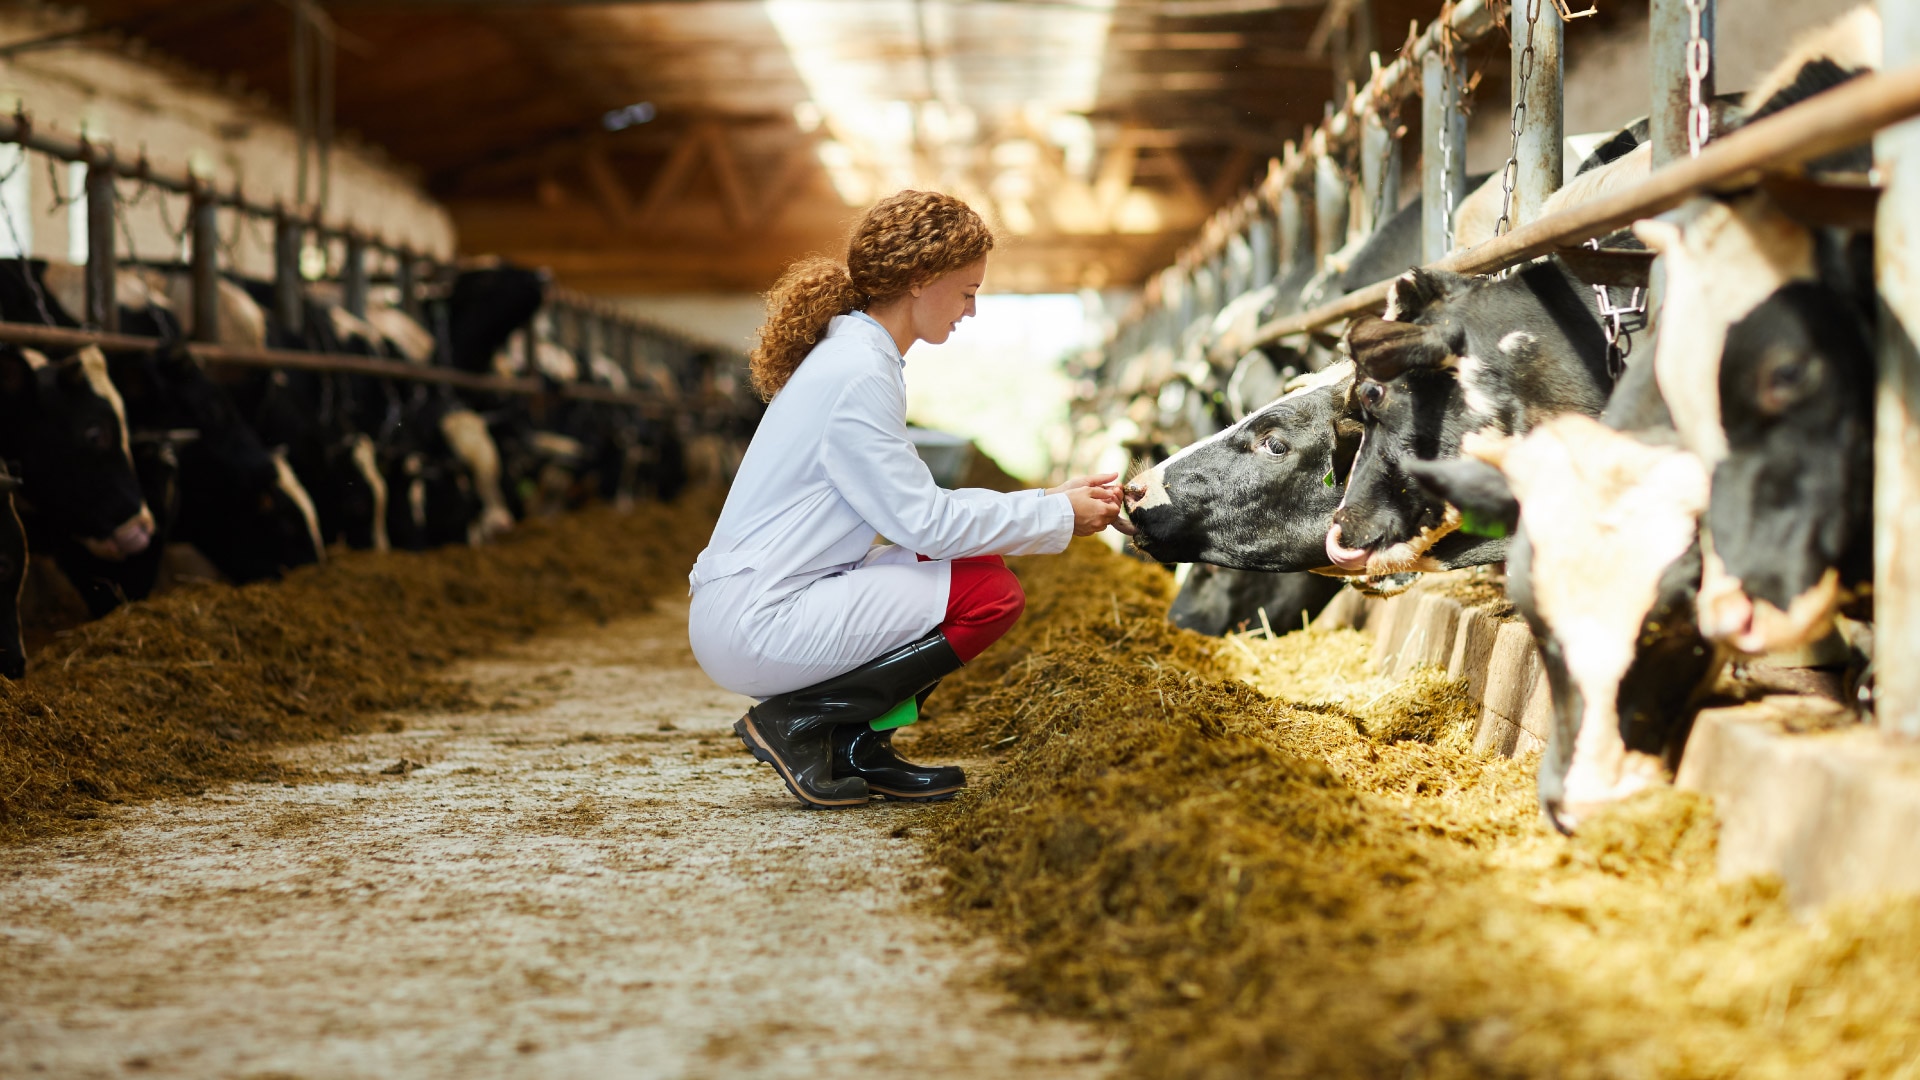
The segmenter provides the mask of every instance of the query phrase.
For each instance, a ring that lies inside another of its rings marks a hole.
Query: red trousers
[[[945,617],[938,627],[962,662],[970,662],[1009,630],[1024,611],[1024,593],[1016,577],[999,555],[958,558],[952,561],[949,596]]]

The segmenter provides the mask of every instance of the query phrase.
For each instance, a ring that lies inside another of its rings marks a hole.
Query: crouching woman
[[[1046,491],[941,490],[907,436],[903,354],[918,340],[939,345],[973,309],[994,240],[986,225],[964,202],[936,193],[905,191],[871,207],[851,237],[845,265],[818,258],[793,265],[774,288],[751,366],[755,387],[770,403],[734,480],[711,540],[691,572],[690,642],[698,662],[716,684],[759,700],[734,727],[749,751],[772,766],[795,796],[810,807],[845,807],[879,797],[920,802],[951,798],[965,783],[960,768],[918,766],[897,756],[890,744],[894,728],[911,721],[932,687],[1003,635],[1023,612],[1024,595],[1000,555],[1061,552],[1074,535],[1091,535],[1112,524],[1121,509],[1113,476],[1081,478]]]

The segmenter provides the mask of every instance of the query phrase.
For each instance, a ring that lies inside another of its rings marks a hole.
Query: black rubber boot
[[[828,808],[858,805],[867,801],[868,785],[860,776],[835,777],[829,733],[840,726],[869,732],[867,724],[963,665],[938,629],[926,636],[883,655],[854,670],[797,691],[773,697],[755,706],[735,726],[735,731],[755,757],[772,765],[797,799],[810,806]]]
[[[870,791],[887,799],[914,802],[936,802],[953,798],[965,785],[965,773],[956,766],[921,766],[901,758],[892,746],[893,729],[877,732],[864,725],[836,727],[831,735],[834,777],[858,777],[864,780]]]

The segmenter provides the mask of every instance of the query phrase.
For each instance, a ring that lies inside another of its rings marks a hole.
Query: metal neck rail
[[[1765,172],[1783,170],[1868,139],[1879,130],[1920,115],[1920,65],[1898,71],[1865,75],[1707,144],[1697,157],[1683,158],[1657,170],[1632,188],[1532,221],[1494,239],[1434,262],[1427,268],[1467,274],[1489,274],[1567,248],[1677,206],[1695,194],[1751,185]],[[1391,281],[1378,283],[1308,311],[1261,325],[1252,339],[1256,346],[1383,307]]]
[[[439,384],[472,391],[529,396],[555,395],[561,398],[627,405],[654,419],[666,416],[667,408],[655,395],[588,384],[550,384],[538,378],[513,378],[351,354],[323,353],[267,348],[250,348],[183,342],[177,346],[205,364],[338,373]],[[0,342],[36,347],[64,348],[94,346],[110,352],[147,352],[166,346],[165,340],[152,337],[0,321]]]

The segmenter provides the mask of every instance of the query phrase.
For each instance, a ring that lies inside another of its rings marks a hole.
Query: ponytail
[[[788,268],[767,296],[767,317],[750,357],[750,375],[754,387],[764,400],[771,401],[824,334],[831,319],[863,307],[865,298],[857,291],[845,266],[822,256],[803,259]]]
[[[983,258],[995,243],[990,229],[971,208],[956,198],[933,192],[903,191],[879,202],[865,213],[849,243],[847,264],[816,256],[792,264],[767,296],[767,317],[750,357],[751,383],[764,400],[772,401],[825,332],[832,319],[905,294],[914,286]]]

